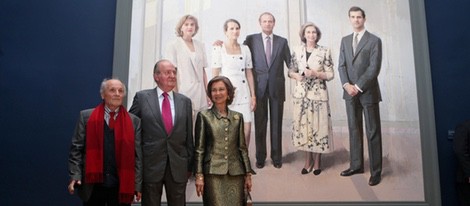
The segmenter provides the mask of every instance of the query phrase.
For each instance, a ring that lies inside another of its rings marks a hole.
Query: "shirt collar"
[[[112,110],[105,105],[104,107],[105,111],[105,113],[110,114],[108,113],[112,112],[114,111],[110,111]],[[119,112],[119,108],[121,107],[118,107],[114,112],[117,113]]]
[[[217,119],[221,119],[224,118],[229,119],[230,114],[231,116],[231,111],[230,111],[227,106],[227,117],[225,117],[221,116],[219,112],[217,110],[215,106],[212,106],[210,109]]]
[[[356,34],[354,33],[358,33],[358,39],[360,40],[364,34],[366,30],[367,29],[364,29],[359,32],[353,32],[353,36]]]
[[[158,87],[156,87],[157,92],[159,99],[160,97],[163,98],[163,93],[165,92]],[[167,92],[169,96],[170,100],[173,99],[173,90],[172,90],[168,92]]]
[[[267,37],[269,36],[271,39],[272,41],[273,37],[273,34],[268,35],[262,32],[261,32],[263,40],[263,41],[266,40]]]

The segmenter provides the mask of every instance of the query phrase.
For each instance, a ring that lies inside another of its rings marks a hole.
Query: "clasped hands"
[[[294,79],[298,81],[302,81],[303,79],[307,77],[310,78],[320,78],[320,72],[316,71],[317,70],[309,69],[308,67],[301,73],[303,74],[293,72],[288,75],[290,76]]]
[[[356,86],[349,83],[346,83],[344,87],[345,90],[349,95],[354,97],[355,96],[359,93],[359,91],[357,87]]]

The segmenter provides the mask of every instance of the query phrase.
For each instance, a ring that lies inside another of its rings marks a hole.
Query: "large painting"
[[[200,29],[195,38],[205,43],[206,51],[210,51],[214,40],[224,40],[223,23],[230,18],[237,19],[241,25],[240,44],[246,35],[261,32],[257,19],[261,13],[267,11],[272,13],[276,18],[274,33],[288,39],[290,47],[300,44],[299,31],[301,24],[308,21],[316,24],[322,30],[322,37],[318,44],[331,48],[335,66],[335,78],[328,83],[334,136],[334,151],[322,156],[322,173],[318,176],[300,174],[304,164],[304,154],[296,150],[291,143],[292,100],[289,96],[285,101],[283,133],[283,167],[279,169],[273,167],[269,157],[263,169],[254,169],[257,173],[253,178],[253,186],[252,197],[256,203],[268,205],[276,204],[281,205],[374,205],[378,204],[397,205],[440,205],[432,98],[423,0],[390,0],[386,1],[366,0],[354,0],[350,1],[336,0],[325,1],[317,0],[299,1],[271,0],[244,0],[240,1],[220,0],[184,0],[162,1],[133,1],[132,7],[127,8],[127,28],[130,32],[130,37],[127,43],[119,42],[115,49],[128,50],[128,58],[124,65],[115,62],[115,69],[115,74],[123,74],[127,80],[129,89],[128,102],[132,101],[133,94],[139,90],[156,87],[151,76],[153,64],[164,55],[166,44],[176,38],[175,27],[180,17],[186,14],[192,14],[198,18]],[[348,17],[348,11],[351,6],[358,6],[366,11],[366,29],[381,38],[383,47],[382,67],[379,78],[383,101],[379,104],[382,126],[383,164],[382,181],[379,185],[371,187],[367,183],[369,176],[367,146],[365,149],[365,173],[348,177],[340,177],[340,172],[349,167],[349,143],[346,112],[337,67],[341,37],[353,33]],[[202,199],[196,196],[194,180],[190,180],[187,189],[187,201],[192,205],[201,205]],[[252,141],[249,148],[250,158],[254,167],[255,160],[254,131]],[[286,93],[290,96],[294,82],[287,78]],[[118,17],[122,13],[126,13],[126,8],[118,8]],[[210,63],[210,52],[206,52]]]

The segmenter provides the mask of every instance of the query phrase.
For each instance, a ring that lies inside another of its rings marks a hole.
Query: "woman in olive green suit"
[[[244,195],[244,190],[251,191],[252,184],[251,179],[252,170],[245,141],[243,116],[241,113],[234,111],[228,109],[228,105],[233,101],[234,93],[234,88],[229,79],[223,76],[219,76],[212,79],[208,84],[208,89],[207,93],[213,104],[212,108],[198,113],[196,120],[195,133],[196,147],[195,151],[196,165],[196,190],[198,196],[203,195],[203,199],[204,205],[209,205],[213,206],[222,205],[243,205]]]

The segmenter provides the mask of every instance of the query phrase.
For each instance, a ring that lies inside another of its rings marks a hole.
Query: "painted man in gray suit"
[[[270,12],[263,12],[259,18],[259,23],[262,29],[262,33],[253,34],[247,36],[244,44],[248,46],[252,54],[253,68],[254,70],[253,74],[256,87],[256,103],[257,107],[254,113],[255,119],[256,166],[258,168],[263,168],[265,164],[265,160],[267,155],[266,148],[266,138],[268,115],[268,107],[269,109],[271,144],[271,158],[275,168],[282,168],[282,130],[283,108],[285,97],[285,87],[284,64],[289,65],[291,58],[287,40],[284,38],[273,34],[273,29],[275,25],[275,18]]]
[[[368,144],[371,176],[369,180],[369,185],[373,186],[379,184],[381,180],[382,162],[381,124],[380,119],[379,103],[381,100],[381,95],[378,80],[377,78],[381,69],[382,51],[381,39],[367,31],[366,32],[364,24],[366,20],[365,12],[360,7],[351,7],[348,13],[350,21],[353,27],[354,33],[344,37],[341,42],[339,62],[339,72],[342,85],[344,90],[343,97],[345,101],[348,120],[350,147],[350,167],[346,170],[340,173],[341,176],[349,176],[364,172],[363,143],[363,114],[365,121]]]
[[[193,167],[194,145],[192,127],[192,111],[191,100],[183,95],[172,91],[176,84],[176,79],[177,71],[174,65],[168,60],[159,60],[154,67],[154,79],[157,84],[157,88],[145,90],[136,93],[131,107],[129,112],[141,118],[142,129],[143,167],[142,206],[154,206],[161,205],[161,198],[163,186],[165,186],[166,196],[168,205],[183,206],[186,201],[185,197],[186,185],[188,178],[192,173]]]

